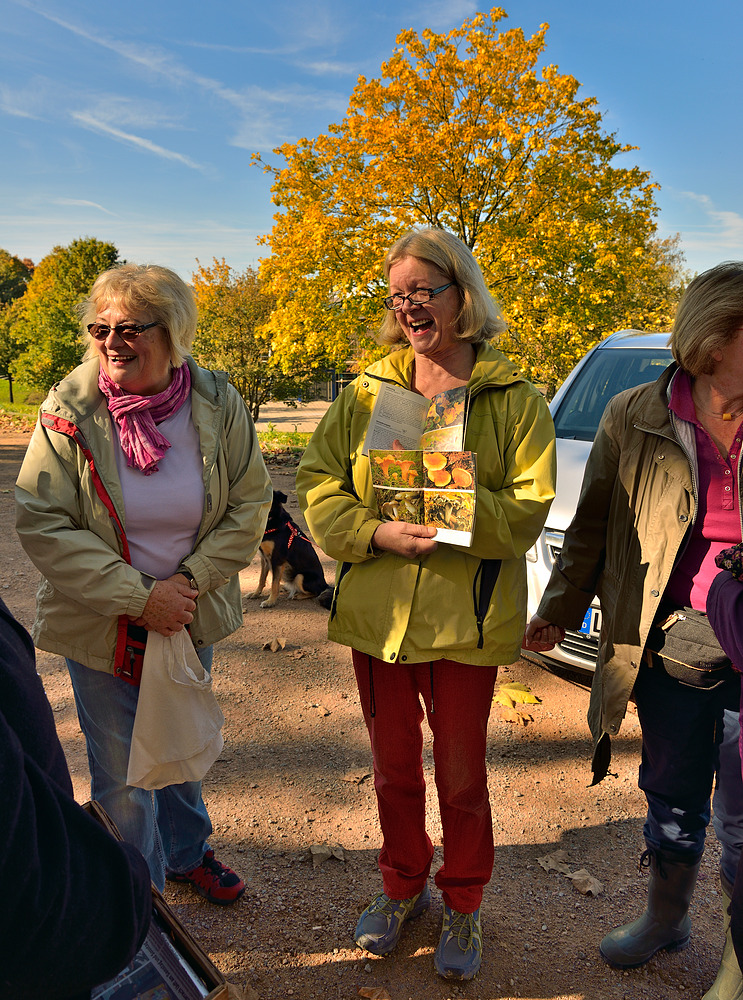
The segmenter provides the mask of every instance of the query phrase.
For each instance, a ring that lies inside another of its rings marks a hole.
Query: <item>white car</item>
[[[585,465],[603,412],[610,398],[622,390],[656,380],[673,359],[668,343],[670,334],[646,334],[632,330],[623,330],[612,334],[594,347],[581,359],[563,383],[550,404],[556,432],[557,468],[556,496],[539,539],[527,554],[528,602],[528,619],[535,613],[551,573],[556,555],[562,547],[565,532],[574,515],[582,483]],[[525,650],[524,656],[542,662],[547,661],[568,669],[593,672],[598,650],[598,639],[601,623],[601,608],[595,598],[578,632],[568,631],[564,641],[547,653],[537,654]]]

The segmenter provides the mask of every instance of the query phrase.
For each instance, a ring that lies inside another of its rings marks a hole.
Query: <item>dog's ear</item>
[[[288,499],[287,495],[281,491],[275,490],[274,488],[273,495],[275,500],[282,504],[286,503]]]

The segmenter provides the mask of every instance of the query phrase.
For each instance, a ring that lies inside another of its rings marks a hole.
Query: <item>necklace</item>
[[[724,421],[729,421],[743,414],[743,407],[734,411],[714,411],[703,409],[695,403],[695,408],[697,412],[720,419]]]
[[[692,399],[696,412],[728,422],[739,416],[743,415],[743,405],[735,410],[727,411],[729,410],[717,411],[706,409],[700,405],[695,397],[698,394],[692,389]]]

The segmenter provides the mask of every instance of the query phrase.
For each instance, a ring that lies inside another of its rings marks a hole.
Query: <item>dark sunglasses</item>
[[[117,325],[113,327],[98,323],[88,324],[87,330],[91,337],[98,341],[103,341],[107,339],[112,332],[122,339],[128,342],[135,340],[146,330],[160,324],[158,320],[147,324],[139,325],[128,323]]]

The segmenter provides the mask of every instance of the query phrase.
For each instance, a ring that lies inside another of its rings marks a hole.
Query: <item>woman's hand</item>
[[[133,623],[144,627],[149,631],[156,631],[165,636],[170,636],[181,630],[193,620],[193,613],[196,607],[195,600],[199,593],[185,583],[185,578],[180,574],[176,574],[169,579],[156,581],[140,618]]]
[[[556,644],[563,641],[565,637],[565,629],[538,616],[534,615],[527,626],[521,647],[534,652],[545,652],[553,649]]]
[[[431,526],[410,524],[405,522],[387,521],[378,526],[373,535],[371,542],[374,549],[389,551],[412,560],[428,555],[438,547],[438,543],[434,538],[437,530]]]

